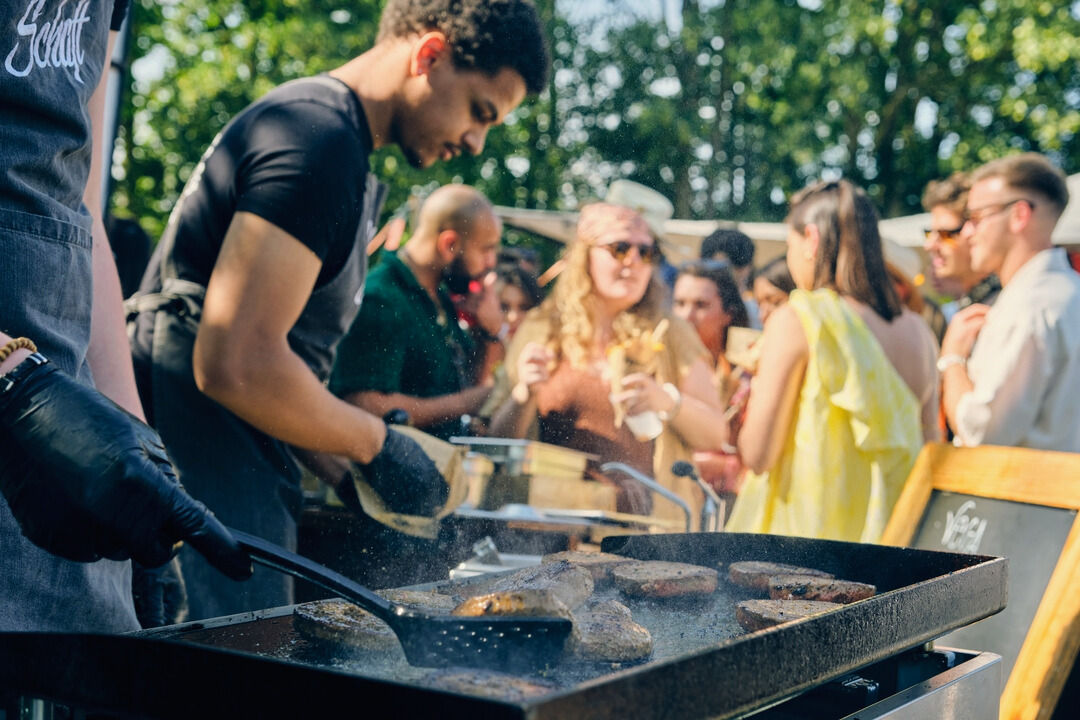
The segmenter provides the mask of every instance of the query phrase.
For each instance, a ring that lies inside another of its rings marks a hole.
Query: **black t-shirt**
[[[354,247],[372,141],[363,109],[356,95],[341,82],[326,75],[287,83],[275,89],[234,118],[211,145],[185,187],[180,205],[170,220],[159,249],[168,254],[156,253],[141,287],[142,291],[158,290],[156,278],[159,263],[174,270],[171,274],[206,287],[234,213],[247,210],[278,226],[312,250],[323,262],[316,286],[336,276]]]
[[[356,244],[369,238],[373,228],[358,228],[364,210],[371,136],[360,101],[346,85],[326,75],[285,83],[245,109],[219,134],[191,176],[144,275],[139,292],[149,294],[161,291],[163,275],[207,285],[221,249],[226,232],[236,211],[249,211],[282,228],[310,248],[323,262],[316,284],[316,292],[339,275]],[[151,350],[153,346],[154,312],[143,312],[137,317],[131,343],[137,383],[148,415],[152,413],[150,384]]]

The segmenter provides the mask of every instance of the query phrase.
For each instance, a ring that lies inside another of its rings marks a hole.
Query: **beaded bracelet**
[[[11,340],[0,349],[0,363],[4,362],[12,353],[19,349],[24,348],[28,349],[32,353],[37,351],[36,345],[29,339],[25,337],[20,337]]]

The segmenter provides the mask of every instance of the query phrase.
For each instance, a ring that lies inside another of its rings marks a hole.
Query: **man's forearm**
[[[957,410],[960,399],[966,394],[974,390],[974,386],[967,374],[966,368],[962,365],[953,365],[945,369],[942,374],[943,378],[943,387],[942,398],[947,420],[955,432],[959,433],[959,427],[957,421]]]
[[[26,348],[18,348],[13,351],[2,361],[0,361],[0,377],[14,369],[31,354],[31,350]],[[0,332],[0,346],[6,345],[10,341],[15,339],[5,333]]]
[[[334,397],[289,346],[286,341],[259,346],[237,346],[229,343],[227,335],[207,330],[204,323],[197,340],[194,353],[196,382],[201,391],[256,428],[293,446],[347,457],[362,463],[369,462],[380,449],[385,437],[385,426],[380,419]]]
[[[91,335],[87,355],[97,389],[125,409],[141,419],[145,419],[136,388],[130,349],[123,312],[122,297],[118,275],[101,219],[96,219],[94,224],[93,251],[94,284]]]
[[[384,393],[365,391],[351,394],[344,397],[347,401],[379,417],[394,409],[402,409],[408,413],[414,426],[422,429],[458,418],[467,414],[476,414],[492,390],[489,386],[474,386],[457,393],[426,398],[405,395],[400,393]]]
[[[87,356],[97,389],[122,407],[141,419],[145,419],[136,388],[130,350],[123,313],[121,285],[102,218],[104,202],[101,178],[106,164],[111,161],[111,149],[98,146],[103,124],[108,76],[105,72],[88,105],[92,130],[95,137],[88,180],[83,199],[92,219],[92,260],[93,288],[91,333]],[[111,57],[116,33],[110,32],[107,57]]]

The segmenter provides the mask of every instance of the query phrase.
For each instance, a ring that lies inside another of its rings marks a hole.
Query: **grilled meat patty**
[[[449,615],[459,603],[455,598],[432,591],[425,591],[397,589],[378,590],[379,595],[390,601],[403,605],[411,609],[434,615]]]
[[[801,575],[782,575],[769,579],[769,596],[773,599],[795,599],[823,601],[837,603],[849,603],[875,596],[876,589],[874,585],[850,581]]]
[[[294,609],[293,623],[295,628],[301,636],[318,643],[327,643],[338,647],[382,651],[394,648],[397,644],[396,636],[386,624],[370,613],[351,603],[340,599],[331,599],[301,604]]]
[[[633,561],[629,558],[609,553],[599,552],[569,551],[562,551],[543,556],[541,562],[545,564],[564,560],[589,571],[595,584],[605,583],[611,581],[611,570],[618,565]]]
[[[770,578],[780,576],[800,575],[832,579],[833,575],[819,570],[777,563],[752,561],[733,562],[729,567],[729,580],[736,585],[764,592],[768,591]]]
[[[630,609],[623,604],[613,599],[604,599],[590,598],[579,611],[579,614],[611,615],[628,619],[632,617]]]
[[[838,603],[804,600],[793,600],[753,599],[736,603],[736,620],[747,631],[752,632],[813,615],[842,606]]]
[[[630,610],[613,599],[592,603],[588,611],[577,613],[574,618],[575,630],[573,649],[574,655],[584,660],[599,662],[624,662],[644,659],[652,653],[652,637],[648,630],[632,620]]]
[[[526,568],[498,581],[489,587],[489,592],[495,592],[525,590],[549,590],[570,609],[578,608],[592,593],[595,586],[590,572],[565,560],[560,560],[554,562]]]
[[[389,650],[398,645],[397,639],[390,627],[373,615],[352,603],[341,599],[329,599],[298,605],[294,610],[294,627],[304,637],[315,642],[328,643],[343,647],[370,650]],[[377,592],[385,599],[425,613],[448,616],[457,604],[454,599],[434,592],[390,589]]]
[[[534,676],[524,677],[492,671],[451,668],[431,672],[420,680],[421,684],[434,688],[457,693],[518,703],[545,695],[558,689],[558,685]]]
[[[452,610],[452,615],[473,617],[484,616],[507,616],[556,617],[572,619],[570,611],[563,601],[551,590],[521,589],[494,592],[469,598],[465,600]]]
[[[714,569],[684,563],[661,561],[635,561],[616,566],[612,570],[612,577],[616,586],[628,596],[660,598],[708,594],[714,592],[717,586],[718,573]]]

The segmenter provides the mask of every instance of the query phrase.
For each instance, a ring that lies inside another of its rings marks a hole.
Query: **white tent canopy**
[[[783,223],[706,221],[670,219],[664,222],[663,248],[670,263],[676,264],[699,258],[702,239],[721,226],[737,229],[747,234],[755,243],[755,265],[760,266],[786,252],[787,225]],[[574,212],[528,210],[497,206],[496,211],[506,225],[550,238],[564,244],[573,238],[578,214]],[[889,241],[894,238],[882,232],[886,242],[886,257],[912,277],[918,274],[923,266],[923,258],[914,250]]]
[[[785,252],[787,226],[782,223],[715,221],[669,219],[664,222],[663,246],[669,261],[675,264],[698,258],[702,239],[721,226],[739,229],[753,239],[756,247],[755,264],[760,266]],[[929,227],[929,212],[880,221],[879,230],[886,243],[886,257],[913,278],[924,268],[925,253],[921,249],[924,243],[924,229]],[[499,206],[495,209],[506,225],[531,232],[565,244],[573,237],[578,214],[574,212],[530,210]],[[1070,201],[1053,234],[1053,241],[1060,245],[1080,245],[1080,173],[1067,178]]]
[[[758,250],[755,260],[760,263],[782,253],[787,233],[787,226],[781,223],[744,223],[671,219],[664,222],[663,248],[669,260],[674,264],[698,258],[702,239],[721,226],[739,229],[754,240]],[[552,239],[564,244],[573,238],[578,216],[576,212],[518,209],[498,205],[495,210],[506,225]]]

